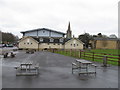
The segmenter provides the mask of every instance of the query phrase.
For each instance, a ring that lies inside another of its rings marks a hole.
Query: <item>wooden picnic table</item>
[[[3,54],[4,56],[4,58],[11,57],[11,58],[15,57],[16,53],[15,55],[13,52],[7,52]]]
[[[32,64],[33,63],[22,63],[20,64],[21,68],[21,69],[25,69],[23,67],[24,65],[26,69],[26,73],[28,68],[27,68],[28,66],[30,71],[30,68]]]
[[[40,65],[36,64],[34,66],[32,62],[29,62],[25,63],[21,63],[20,66],[14,68],[17,70],[16,75],[37,75],[39,72],[38,68],[39,70],[39,66]]]
[[[80,62],[78,63],[89,65],[87,64],[92,64],[92,62],[86,60],[80,59],[76,59],[76,62]]]
[[[96,69],[97,65],[94,64],[90,61],[89,61],[82,59],[76,59],[76,63],[72,63],[72,74],[74,69],[79,69],[79,75],[82,74],[96,74]],[[91,67],[89,66],[94,66],[95,67],[95,71],[90,71],[90,69]],[[74,66],[76,67],[73,67]]]
[[[87,74],[89,67],[90,64],[92,64],[92,62],[86,60],[80,59],[76,59],[76,63],[77,61],[79,63],[79,67],[80,71],[83,69],[87,70],[86,71]]]

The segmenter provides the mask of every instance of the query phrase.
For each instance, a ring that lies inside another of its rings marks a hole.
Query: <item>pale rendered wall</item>
[[[63,49],[64,45],[60,44],[59,45],[57,44],[54,45],[54,43],[48,43],[50,44],[46,43],[42,43],[40,44],[39,45],[39,49],[50,48],[52,48]]]
[[[77,40],[74,39],[69,42],[65,43],[65,49],[83,49],[83,44],[81,43]],[[74,46],[75,43],[75,48]],[[78,43],[78,47],[77,45]],[[71,44],[72,44],[72,45],[71,46]]]
[[[22,40],[19,44],[19,48],[25,49],[29,48],[30,49],[38,49],[38,43],[33,40],[29,38]]]

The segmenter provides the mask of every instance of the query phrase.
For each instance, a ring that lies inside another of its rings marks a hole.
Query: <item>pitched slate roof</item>
[[[30,38],[34,40],[35,42],[39,43],[39,41],[38,41],[36,37],[36,39],[32,37],[28,36],[23,38],[22,38],[18,41],[20,42],[28,38]]]
[[[67,34],[59,31],[56,31],[51,29],[45,28],[39,28],[37,29],[29,30],[20,32],[23,33],[36,31],[45,30],[54,32],[62,34],[66,35],[64,34]]]

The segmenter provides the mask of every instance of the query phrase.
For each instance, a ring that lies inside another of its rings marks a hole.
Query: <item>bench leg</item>
[[[72,75],[73,73],[73,64],[72,66]]]

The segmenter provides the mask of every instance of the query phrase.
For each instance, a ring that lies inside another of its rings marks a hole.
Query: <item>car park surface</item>
[[[2,59],[2,87],[5,88],[118,88],[118,67],[116,66],[111,66],[106,68],[100,66],[103,64],[95,62],[98,66],[97,69],[97,74],[96,76],[92,75],[87,76],[85,75],[81,75],[80,77],[76,71],[73,75],[72,72],[72,65],[71,63],[77,58],[72,58],[70,57],[57,54],[45,51],[38,51],[33,54],[26,54],[26,52],[24,51],[17,51],[16,53],[16,57],[14,58],[6,58]],[[39,63],[40,67],[40,74],[37,76],[16,76],[16,72],[14,68],[16,66],[25,61],[33,61],[33,63]]]

